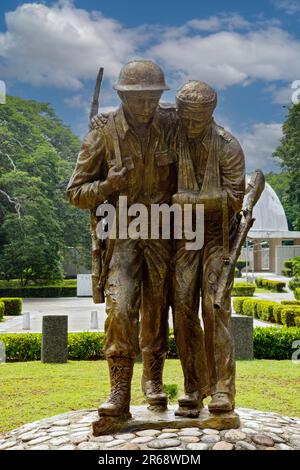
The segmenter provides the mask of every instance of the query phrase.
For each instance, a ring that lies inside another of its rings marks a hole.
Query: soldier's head
[[[204,82],[198,81],[190,81],[178,90],[176,97],[176,103],[180,119],[188,137],[193,138],[203,135],[203,134],[209,126],[212,120],[213,113],[217,103],[217,94],[214,89]]]
[[[161,96],[164,90],[170,89],[166,84],[164,74],[160,67],[156,64],[150,61],[142,60],[136,60],[126,64],[121,70],[118,82],[113,88],[117,90],[125,111],[137,124],[146,124],[152,119],[156,110]]]

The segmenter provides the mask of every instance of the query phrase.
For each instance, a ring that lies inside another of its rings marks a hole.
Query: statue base
[[[183,428],[193,427],[214,429],[218,430],[233,429],[239,428],[240,424],[239,415],[234,411],[223,413],[213,414],[208,411],[207,407],[203,408],[197,417],[175,416],[175,406],[170,407],[166,410],[162,411],[156,411],[150,410],[145,406],[134,406],[130,409],[132,417],[126,420],[118,418],[103,416],[98,420],[92,423],[93,431],[94,436],[124,432],[136,431],[148,429]]]

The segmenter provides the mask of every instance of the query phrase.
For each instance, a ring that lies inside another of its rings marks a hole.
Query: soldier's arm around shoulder
[[[105,133],[105,125],[100,126],[94,124],[83,141],[78,157],[76,165],[67,188],[67,196],[71,204],[83,209],[91,209],[104,202],[107,198],[107,185],[105,181],[107,170],[105,162],[107,153],[107,145]]]
[[[233,211],[237,213],[242,209],[243,200],[245,193],[245,157],[241,146],[237,139],[228,132],[221,128],[220,129],[220,134],[223,140],[223,151],[221,152],[220,165],[222,182],[222,186],[227,192],[229,203]]]

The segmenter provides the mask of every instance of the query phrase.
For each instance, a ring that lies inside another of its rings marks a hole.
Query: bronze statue
[[[74,172],[68,185],[67,192],[70,202],[83,209],[93,209],[105,201],[117,205],[119,195],[127,195],[128,205],[139,203],[149,206],[153,204],[170,203],[175,189],[175,161],[174,156],[167,146],[168,120],[165,113],[158,110],[158,104],[163,91],[167,89],[163,72],[157,65],[149,61],[134,61],[125,65],[121,71],[119,80],[115,87],[122,103],[119,109],[100,121],[100,125],[93,128],[84,139]],[[150,240],[117,239],[108,241],[109,265],[105,288],[106,293],[105,352],[109,367],[111,383],[111,393],[106,403],[102,404],[99,409],[99,417],[129,418],[130,388],[134,361],[141,348],[143,358],[144,370],[142,381],[143,389],[150,405],[164,409],[167,405],[167,397],[163,390],[162,381],[162,370],[168,346],[168,286],[172,244],[171,240]],[[141,309],[140,334],[139,336],[139,313]],[[144,300],[141,305],[142,291]]]
[[[177,108],[181,126],[177,137],[178,169],[178,191],[173,197],[173,202],[184,204],[190,202],[204,204],[204,247],[197,251],[186,251],[184,241],[177,241],[175,246],[172,297],[172,304],[174,320],[174,330],[177,346],[183,369],[185,382],[185,395],[179,399],[179,406],[176,415],[193,416],[203,407],[202,400],[207,394],[213,397],[207,408],[214,413],[227,412],[234,409],[235,389],[235,363],[233,338],[230,330],[231,308],[231,289],[234,278],[234,268],[252,221],[252,209],[264,188],[264,179],[260,171],[255,174],[257,178],[252,181],[252,196],[244,208],[241,222],[241,213],[245,192],[245,170],[244,155],[239,143],[231,134],[215,123],[213,113],[217,103],[217,93],[208,85],[199,81],[190,81],[179,90],[176,97]],[[204,338],[198,315],[201,292],[201,312],[204,325]]]
[[[116,111],[93,119],[90,131],[84,140],[67,191],[70,202],[83,209],[90,209],[93,240],[93,290],[95,302],[103,302],[102,289],[106,295],[105,350],[110,372],[111,392],[107,401],[98,408],[100,419],[94,426],[94,433],[99,434],[120,429],[120,423],[130,420],[130,391],[134,360],[141,349],[143,361],[142,387],[151,409],[163,413],[167,406],[167,396],[163,389],[162,376],[164,362],[168,347],[168,309],[172,305],[175,337],[184,375],[185,395],[179,399],[179,406],[175,413],[178,417],[197,418],[201,413],[203,398],[210,395],[212,399],[208,406],[210,413],[228,413],[222,423],[213,422],[216,428],[238,426],[238,417],[229,415],[234,408],[235,390],[235,369],[234,346],[230,328],[231,306],[230,294],[233,281],[235,264],[252,221],[252,209],[264,186],[263,175],[258,171],[250,183],[248,199],[243,204],[245,192],[245,173],[244,154],[237,140],[214,121],[213,113],[217,103],[217,93],[207,84],[193,80],[180,89],[176,97],[177,110],[158,106],[163,91],[168,89],[162,70],[153,61],[131,61],[123,67],[115,88],[121,100],[121,107]],[[107,201],[114,205],[118,215],[120,196],[127,196],[128,206],[139,202],[148,208],[154,204],[199,204],[204,204],[204,247],[196,250],[187,250],[184,239],[162,239],[119,237],[106,240],[105,255],[101,257],[95,231],[97,222],[96,207]],[[99,71],[91,116],[95,116],[103,70]],[[199,313],[200,297],[204,333],[200,324]]]

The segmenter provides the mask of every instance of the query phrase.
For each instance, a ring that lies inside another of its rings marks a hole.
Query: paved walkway
[[[93,437],[91,423],[99,418],[96,410],[85,410],[75,411],[25,425],[0,437],[0,450],[96,450],[100,451],[115,450],[159,450],[164,449],[201,451],[208,450],[300,450],[300,419],[284,417],[276,413],[263,412],[242,408],[237,410],[241,420],[240,428],[221,431],[213,429],[201,429],[195,426],[192,419],[189,427],[174,426],[161,429],[147,429],[140,431],[132,431],[97,437]],[[170,407],[173,411],[176,407]]]
[[[13,317],[6,317],[4,321],[0,323],[0,333],[11,333],[31,331],[39,333],[42,329],[42,319],[43,315],[68,315],[69,327],[69,332],[90,331],[103,331],[105,319],[105,304],[95,306],[91,297],[77,297],[71,298],[61,298],[23,299],[23,312],[30,312],[31,330],[23,330],[23,316]],[[255,297],[267,300],[277,301],[294,299],[294,294],[290,291],[285,293],[260,293],[255,295]],[[98,313],[98,328],[91,330],[91,312],[96,310]],[[288,281],[288,278],[270,273],[263,273],[263,277],[272,279]],[[254,319],[254,326],[264,326],[262,327],[275,326],[273,324]],[[169,320],[170,327],[173,327],[172,316],[170,313]],[[256,277],[262,273],[254,273]],[[245,281],[245,278],[239,280]]]

